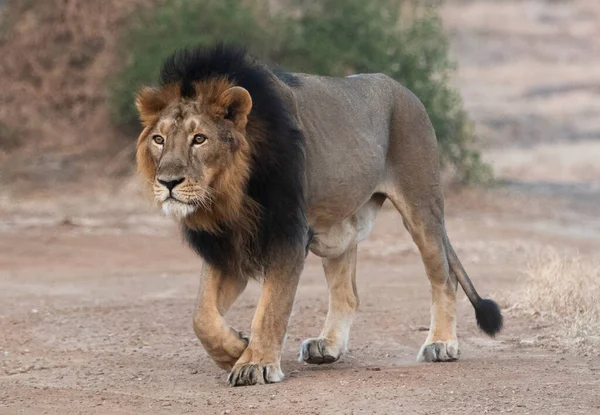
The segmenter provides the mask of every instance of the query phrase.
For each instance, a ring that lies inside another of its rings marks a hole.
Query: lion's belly
[[[374,221],[378,213],[385,198],[383,195],[376,195],[358,209],[353,215],[342,220],[339,220],[332,224],[325,222],[317,222],[311,226],[314,233],[313,238],[309,248],[314,254],[323,257],[337,257],[345,252],[351,247],[366,239],[369,235],[372,229]]]

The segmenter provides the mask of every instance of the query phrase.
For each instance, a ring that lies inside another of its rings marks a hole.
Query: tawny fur
[[[301,343],[300,359],[309,363],[330,363],[339,359],[347,349],[352,321],[359,302],[355,279],[358,244],[367,238],[382,204],[388,198],[397,209],[420,252],[432,290],[430,331],[418,355],[420,361],[451,361],[459,357],[456,327],[456,292],[459,282],[474,306],[480,327],[492,336],[503,326],[497,304],[480,298],[454,252],[444,227],[444,206],[440,178],[439,155],[434,131],[423,105],[412,93],[390,78],[380,74],[357,75],[350,78],[333,78],[296,74],[293,83],[287,83],[261,67],[256,67],[260,77],[268,77],[276,94],[275,104],[286,110],[285,118],[302,136],[302,168],[303,195],[298,206],[302,215],[289,216],[287,211],[280,217],[307,220],[296,227],[304,233],[309,225],[314,232],[309,249],[322,258],[330,293],[328,314],[322,333]],[[248,195],[247,188],[257,155],[277,162],[279,155],[269,151],[268,140],[268,123],[255,116],[249,92],[220,76],[194,84],[195,98],[183,98],[179,88],[170,84],[160,89],[142,88],[136,101],[144,129],[138,140],[137,149],[138,170],[161,198],[166,190],[157,180],[185,179],[174,191],[198,203],[197,210],[179,220],[186,226],[216,233],[226,224],[236,249],[231,256],[249,255],[247,241],[256,227],[259,207]],[[220,367],[230,370],[229,382],[231,386],[276,382],[283,379],[280,363],[286,330],[306,252],[299,239],[284,249],[270,245],[274,253],[266,267],[239,267],[231,272],[222,264],[205,262],[193,328],[208,353]],[[227,325],[223,316],[246,286],[248,272],[264,272],[263,291],[252,324],[252,330],[249,340]],[[204,131],[220,138],[203,147],[210,156],[194,168],[187,166],[191,135]],[[214,56],[224,56],[244,65],[249,64],[234,50],[228,57],[224,47],[216,47]],[[164,147],[151,141],[156,133],[167,135]],[[185,56],[199,56],[201,60],[208,56],[199,51]],[[279,195],[287,189],[280,186]]]

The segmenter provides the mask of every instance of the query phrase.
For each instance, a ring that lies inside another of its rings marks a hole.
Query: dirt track
[[[299,341],[319,333],[327,308],[326,285],[317,258],[310,257],[299,289],[283,362],[288,379],[280,384],[232,389],[226,386],[226,374],[211,363],[194,336],[191,325],[200,260],[183,248],[173,226],[153,214],[101,217],[81,223],[52,224],[31,226],[9,215],[3,223],[0,256],[0,413],[248,413],[481,413],[490,412],[538,413],[599,413],[600,366],[596,356],[578,356],[567,350],[539,348],[535,340],[551,334],[551,327],[538,327],[536,321],[506,313],[506,329],[495,339],[488,339],[476,329],[472,309],[461,293],[459,305],[459,339],[463,350],[460,362],[444,364],[416,364],[414,360],[429,320],[429,288],[420,260],[394,209],[383,210],[371,239],[361,246],[358,272],[361,307],[351,336],[351,352],[335,365],[311,366],[295,362]],[[510,304],[505,300],[522,289],[521,272],[527,259],[546,246],[567,247],[585,254],[600,248],[600,229],[585,203],[571,204],[556,198],[526,197],[518,190],[487,193],[463,192],[448,199],[448,229],[459,254],[481,293],[499,300],[504,307]],[[228,316],[236,327],[247,330],[260,287],[254,283]]]
[[[484,158],[493,162],[500,176],[514,180],[507,188],[484,192],[448,192],[447,225],[452,242],[480,293],[498,300],[505,312],[505,330],[495,339],[486,338],[476,327],[473,312],[464,295],[460,295],[458,331],[462,354],[460,362],[444,364],[415,364],[415,358],[429,321],[429,288],[420,259],[396,212],[388,208],[381,213],[371,239],[360,246],[358,276],[361,305],[351,336],[350,353],[334,365],[310,366],[295,362],[300,341],[319,332],[327,309],[326,285],[318,260],[310,255],[299,289],[282,364],[288,377],[283,383],[261,387],[227,388],[224,374],[207,357],[190,328],[201,261],[182,245],[173,225],[146,209],[143,202],[126,198],[128,187],[100,192],[120,208],[104,212],[106,200],[85,203],[82,195],[65,188],[58,198],[51,190],[30,200],[0,192],[0,414],[78,413],[121,414],[191,413],[210,414],[467,413],[600,414],[600,363],[597,355],[587,355],[552,343],[552,327],[510,310],[524,288],[525,262],[546,248],[597,256],[600,245],[600,156],[597,87],[600,64],[599,7],[592,1],[552,2],[549,7],[544,1],[453,1],[447,2],[444,17],[460,67],[457,81],[484,140]],[[254,283],[227,316],[234,326],[247,332],[260,287]]]

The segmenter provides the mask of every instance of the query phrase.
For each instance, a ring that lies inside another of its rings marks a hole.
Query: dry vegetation
[[[569,347],[588,349],[597,349],[600,345],[600,261],[593,258],[560,254],[553,250],[547,250],[531,262],[526,269],[527,280],[525,290],[520,301],[515,308],[529,315],[533,315],[540,320],[540,325],[551,328],[552,335],[540,339],[542,344],[554,344],[560,348]]]
[[[0,77],[2,81],[0,91],[0,174],[21,187],[35,183],[40,187],[71,181],[84,175],[95,166],[114,160],[127,145],[130,138],[111,126],[106,107],[107,97],[106,79],[120,63],[115,52],[119,30],[140,4],[151,5],[158,1],[126,0],[93,1],[75,0],[46,0],[42,1],[10,0],[3,7],[0,19]]]

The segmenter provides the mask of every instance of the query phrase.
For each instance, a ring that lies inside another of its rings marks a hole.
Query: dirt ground
[[[459,302],[459,339],[463,350],[460,362],[443,364],[417,364],[414,359],[425,336],[429,318],[429,288],[420,259],[396,212],[390,206],[382,212],[371,239],[361,245],[358,276],[361,305],[353,330],[350,353],[334,365],[312,366],[295,362],[301,339],[318,334],[327,310],[326,285],[318,259],[310,256],[300,285],[282,365],[288,377],[282,384],[230,389],[226,384],[226,374],[212,364],[194,336],[191,326],[200,260],[183,247],[173,225],[152,213],[97,216],[84,220],[74,218],[67,222],[48,216],[36,222],[6,214],[0,248],[0,413],[203,413],[299,413],[303,414],[374,413],[599,413],[600,366],[596,355],[582,355],[556,347],[539,347],[537,340],[552,334],[552,327],[539,325],[534,318],[519,317],[506,310],[511,296],[523,288],[522,272],[527,260],[546,247],[566,247],[589,255],[600,248],[600,225],[589,209],[600,201],[582,190],[576,205],[570,197],[525,196],[520,188],[489,192],[465,191],[448,195],[448,230],[456,248],[481,293],[499,300],[505,310],[506,328],[496,339],[486,338],[476,327],[472,308],[462,293]],[[260,288],[255,282],[227,316],[235,327],[247,330]]]
[[[552,2],[538,1],[454,1],[447,3],[443,19],[452,37],[452,51],[459,63],[457,83],[483,137],[483,155],[509,183],[494,190],[447,190],[447,228],[454,246],[480,293],[499,301],[505,316],[505,330],[493,340],[478,331],[472,308],[462,293],[459,298],[458,332],[462,359],[450,364],[418,364],[414,361],[429,324],[429,286],[420,259],[397,213],[389,205],[382,211],[370,239],[360,246],[357,284],[362,303],[351,334],[350,353],[333,365],[313,366],[296,362],[300,341],[319,333],[327,310],[327,289],[319,260],[310,255],[299,287],[282,365],[287,378],[283,383],[256,387],[228,388],[225,374],[211,362],[195,337],[191,325],[201,260],[183,246],[175,226],[152,210],[137,194],[134,180],[92,194],[67,188],[18,198],[14,192],[0,194],[0,414],[170,414],[189,413],[212,414],[356,414],[439,413],[600,414],[600,363],[598,355],[552,343],[553,326],[513,310],[524,288],[526,263],[546,249],[597,257],[600,246],[600,127],[598,92],[600,68],[600,7],[593,1]],[[254,282],[226,317],[235,327],[247,332],[261,286]]]

